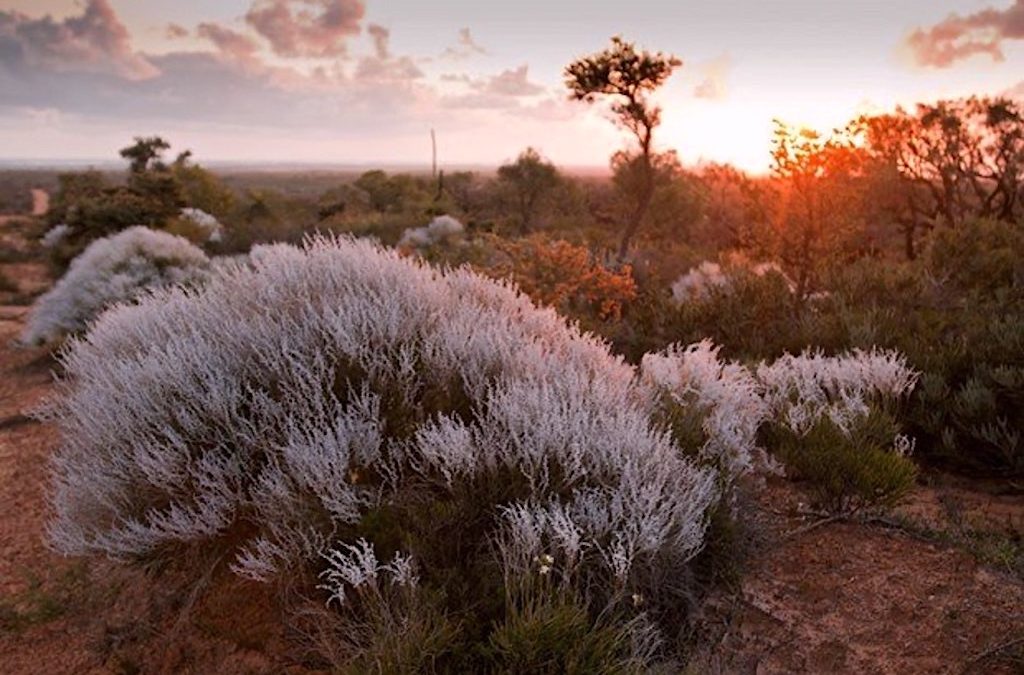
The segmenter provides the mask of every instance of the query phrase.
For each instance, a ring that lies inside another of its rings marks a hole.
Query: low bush
[[[83,337],[71,339],[63,358],[66,376],[46,415],[60,426],[63,441],[54,461],[52,542],[68,554],[94,554],[188,569],[197,549],[224,556],[241,576],[315,586],[317,574],[344,625],[367,627],[405,610],[366,612],[366,597],[393,602],[371,587],[414,586],[439,618],[463,625],[458,648],[440,648],[448,662],[478,670],[474,646],[489,644],[494,627],[512,620],[509,590],[542,574],[557,591],[577,599],[592,622],[602,615],[640,621],[646,608],[629,600],[634,594],[680,608],[664,579],[683,579],[686,563],[701,547],[707,518],[717,496],[714,474],[690,461],[655,416],[655,397],[607,347],[502,283],[488,280],[466,269],[440,271],[367,241],[312,239],[302,248],[280,245],[255,249],[249,264],[230,267],[196,290],[166,289],[104,313]],[[372,629],[355,651],[364,654],[378,637]]]
[[[770,364],[764,363],[757,368],[757,375],[771,419],[761,432],[766,444],[796,476],[809,481],[821,507],[841,516],[892,505],[914,486],[917,467],[907,458],[914,442],[899,433],[899,427],[890,411],[913,390],[919,374],[907,366],[905,358],[894,352],[873,350],[869,352],[857,351],[836,357],[826,357],[816,352],[806,352],[798,356],[786,355]]]
[[[908,447],[902,437],[895,436],[895,422],[883,413],[876,412],[843,428],[830,418],[821,416],[801,435],[787,428],[774,428],[770,443],[794,477],[808,481],[818,505],[831,513],[846,515],[895,505],[916,483],[917,467],[906,454]]]
[[[135,227],[93,242],[82,254],[73,261],[67,272],[50,291],[40,297],[32,309],[21,339],[25,344],[38,344],[50,342],[81,332],[103,311],[114,304],[131,301],[151,289],[171,285],[194,282],[202,278],[210,267],[210,261],[202,251],[180,237],[142,227]]]

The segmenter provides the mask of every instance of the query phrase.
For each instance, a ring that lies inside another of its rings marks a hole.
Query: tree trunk
[[[624,262],[633,238],[639,229],[653,199],[654,185],[653,167],[649,156],[645,156],[645,167],[644,186],[638,200],[630,221],[627,225],[620,243],[618,254],[618,262]]]

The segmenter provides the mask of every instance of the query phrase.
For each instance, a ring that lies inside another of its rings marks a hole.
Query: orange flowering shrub
[[[637,287],[629,264],[615,270],[605,266],[585,247],[539,234],[516,240],[494,238],[493,247],[500,254],[485,272],[511,279],[535,302],[553,307],[562,312],[578,318],[591,316],[601,321],[618,320],[625,305],[637,297]]]

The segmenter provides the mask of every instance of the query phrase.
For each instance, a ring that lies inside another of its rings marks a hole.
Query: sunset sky
[[[685,62],[659,97],[665,109],[660,145],[677,149],[687,163],[710,159],[757,171],[767,167],[772,118],[829,129],[859,112],[972,93],[1024,95],[1024,0],[701,0],[605,2],[586,0],[521,0],[517,2],[386,0],[0,0],[0,159],[109,159],[136,134],[160,134],[204,160],[395,164],[426,164],[430,157],[429,130],[437,128],[442,163],[497,165],[531,144],[559,164],[603,166],[624,138],[598,110],[567,101],[561,72],[573,58],[603,48],[613,34],[677,55]]]

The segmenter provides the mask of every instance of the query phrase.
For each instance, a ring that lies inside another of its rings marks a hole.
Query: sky
[[[753,172],[767,169],[773,118],[828,131],[856,115],[924,101],[975,94],[1024,96],[1024,0],[631,0],[627,3],[586,0],[431,0],[0,0],[0,160],[110,160],[133,136],[160,134],[178,148],[191,148],[198,160],[343,164],[426,165],[430,160],[430,129],[436,129],[441,165],[500,165],[531,145],[562,166],[603,166],[626,139],[603,108],[569,101],[562,79],[563,68],[575,58],[604,48],[615,34],[648,49],[673,53],[684,62],[656,98],[665,111],[657,139],[660,149],[675,149],[686,163],[727,162]]]

